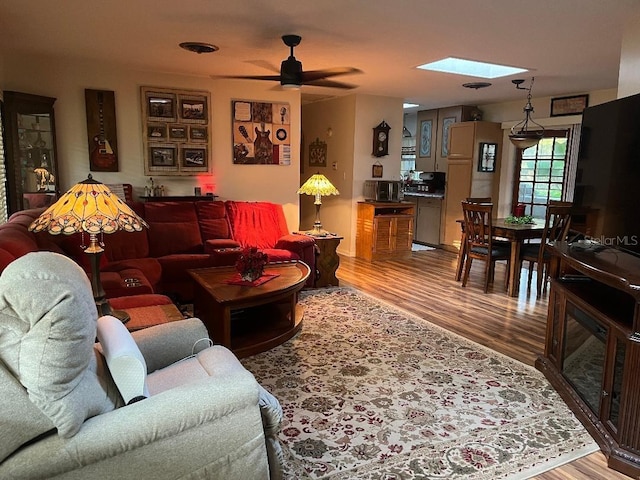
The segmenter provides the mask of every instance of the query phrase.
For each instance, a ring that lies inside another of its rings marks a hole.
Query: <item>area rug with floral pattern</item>
[[[252,371],[259,382],[279,399],[285,413],[280,437],[285,453],[285,479],[383,479],[387,480],[468,479],[510,479],[527,478],[595,451],[599,448],[541,373],[530,367],[434,325],[425,320],[349,288],[331,288],[304,292],[299,297],[305,313],[302,331],[291,340],[271,350],[243,360],[245,367]]]

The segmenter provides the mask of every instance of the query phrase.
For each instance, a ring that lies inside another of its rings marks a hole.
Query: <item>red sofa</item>
[[[130,233],[120,231],[104,237],[105,251],[101,259],[101,279],[108,298],[151,293],[164,293],[184,303],[192,300],[193,288],[187,269],[234,264],[243,246],[257,246],[266,253],[270,261],[302,260],[315,271],[315,242],[312,237],[289,233],[281,205],[266,202],[216,201],[181,202],[133,202],[129,204],[151,227],[140,232]],[[88,271],[88,258],[80,246],[84,243],[80,234],[56,237],[46,233],[33,234],[26,229],[44,209],[32,209],[15,213],[6,224],[0,225],[0,272],[12,260],[33,250],[48,250],[69,255]],[[138,279],[137,285],[131,286],[124,279]],[[313,286],[313,274],[306,285]]]

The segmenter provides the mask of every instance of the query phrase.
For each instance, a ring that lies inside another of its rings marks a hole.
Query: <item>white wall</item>
[[[400,168],[402,141],[403,113],[403,99],[399,98],[367,95],[357,95],[356,104],[356,122],[354,134],[354,153],[353,198],[351,214],[352,219],[348,245],[350,254],[355,255],[357,221],[357,202],[364,200],[363,193],[364,181],[372,178],[372,166],[379,161],[383,166],[383,179],[400,180]],[[372,156],[373,144],[373,129],[384,120],[391,128],[389,135],[389,156],[377,157]]]
[[[318,169],[309,170],[307,158],[301,183],[317,170],[325,175],[340,191],[340,197],[324,197],[322,201],[321,220],[324,228],[344,237],[338,249],[339,253],[355,257],[357,218],[357,202],[363,200],[363,191],[364,181],[372,178],[372,166],[379,161],[383,166],[383,179],[400,179],[400,166],[403,118],[402,99],[369,95],[356,94],[303,106],[303,127],[305,139],[305,149],[317,137],[326,142],[328,151],[327,167]],[[389,135],[389,155],[377,158],[372,155],[373,139],[373,129],[384,120],[391,128]],[[302,216],[301,226],[306,230],[312,226],[314,215],[313,201],[309,198],[302,199]],[[332,169],[332,162],[337,162],[337,170]],[[329,127],[333,133],[331,137],[326,134]]]
[[[193,177],[154,177],[155,182],[165,185],[168,195],[192,195],[196,185],[214,185],[214,193],[225,199],[257,201],[262,200],[283,204],[289,227],[292,231],[298,229],[299,213],[299,199],[296,192],[299,184],[300,132],[300,90],[273,90],[274,83],[249,81],[214,80],[207,77],[195,77],[125,69],[121,66],[110,65],[94,62],[82,62],[21,55],[4,59],[4,75],[0,77],[0,89],[44,95],[57,98],[55,106],[60,187],[63,192],[74,184],[86,178],[89,171],[89,157],[86,133],[85,88],[115,91],[120,172],[114,173],[95,172],[94,178],[105,183],[130,183],[134,185],[136,195],[140,195],[148,179],[144,174],[140,87],[147,86],[182,89],[208,90],[211,95],[211,155],[213,175]],[[257,165],[236,165],[232,164],[231,99],[243,99],[288,102],[291,108],[291,166]]]
[[[640,93],[640,15],[629,19],[623,32],[623,37],[621,53],[618,88],[618,98],[620,98]]]
[[[304,143],[303,164],[300,185],[316,172],[325,175],[340,192],[339,196],[323,197],[320,215],[324,230],[342,235],[350,230],[351,219],[349,214],[353,193],[353,161],[356,95],[348,95],[325,101],[302,106],[302,119]],[[317,139],[327,143],[327,167],[310,167],[308,158],[309,144]],[[301,194],[301,212],[300,227],[305,230],[312,229],[315,218],[314,197]]]

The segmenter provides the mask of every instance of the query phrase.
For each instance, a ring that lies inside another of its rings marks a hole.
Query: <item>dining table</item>
[[[531,223],[514,223],[507,221],[507,218],[499,218],[492,221],[492,238],[510,242],[510,257],[508,279],[508,295],[514,297],[518,295],[519,290],[520,274],[522,263],[520,256],[521,245],[527,240],[540,239],[543,233],[546,220],[542,219],[534,218]],[[462,235],[461,243],[458,255],[458,260],[456,272],[456,281],[460,281],[466,254],[466,237],[464,231],[464,220],[458,220],[461,223]]]

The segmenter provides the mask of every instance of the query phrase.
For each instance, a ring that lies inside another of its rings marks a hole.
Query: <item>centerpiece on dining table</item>
[[[512,214],[505,218],[505,223],[510,224],[518,224],[522,225],[529,224],[535,224],[533,215],[525,215],[525,204],[519,203],[515,206]]]
[[[256,247],[248,246],[243,249],[237,261],[235,266],[243,281],[254,282],[262,276],[264,272],[264,268],[268,260],[267,255]]]

